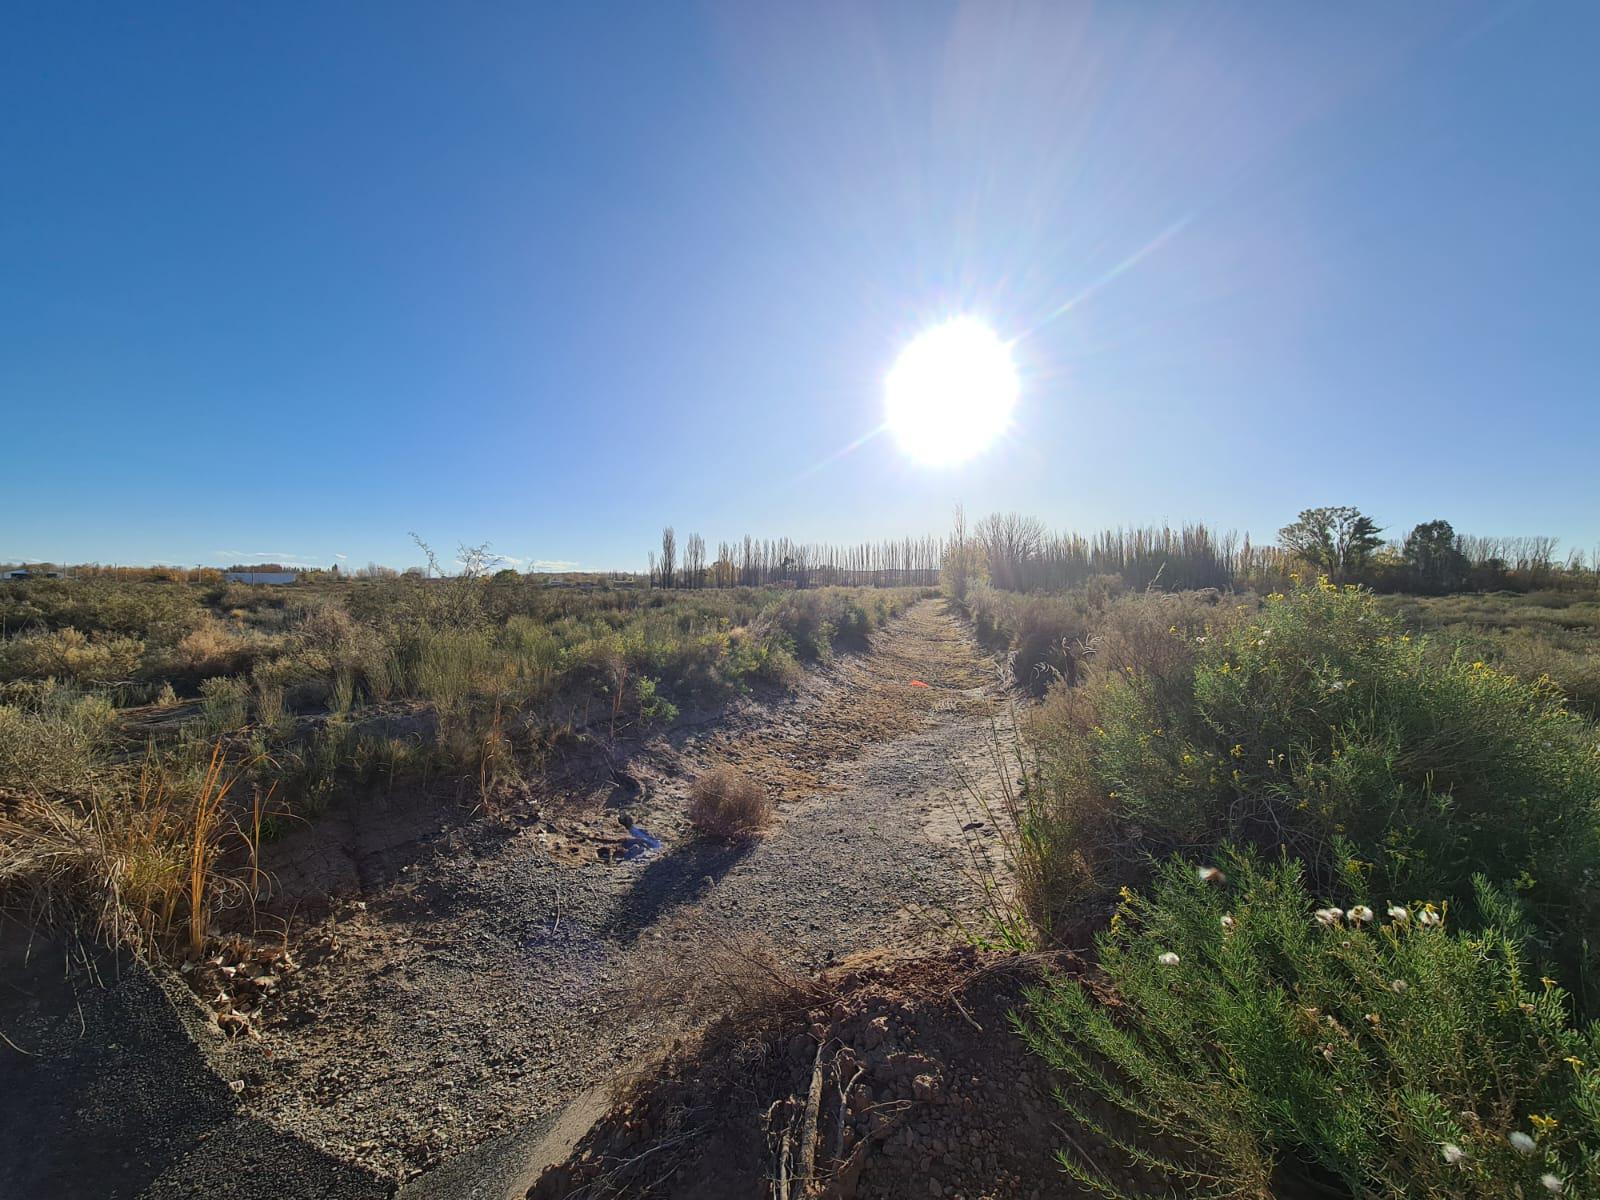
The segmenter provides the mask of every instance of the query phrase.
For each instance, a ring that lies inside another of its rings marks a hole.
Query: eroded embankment
[[[928,948],[948,941],[951,918],[974,902],[965,869],[975,812],[967,787],[993,784],[995,727],[1003,733],[1009,709],[991,666],[940,604],[925,601],[877,635],[870,650],[808,676],[794,697],[772,704],[743,704],[698,736],[649,747],[626,765],[631,789],[578,810],[546,801],[462,823],[444,823],[428,842],[396,838],[383,851],[388,869],[345,878],[355,893],[306,934],[296,954],[300,969],[275,982],[275,995],[251,1026],[260,1040],[200,1039],[217,1080],[242,1083],[236,1114],[370,1179],[397,1181],[423,1174],[416,1194],[502,1195],[530,1166],[517,1157],[564,1105],[653,1051],[659,1037],[650,1017],[624,1004],[643,942],[693,955],[698,940],[759,933],[801,967],[825,966],[865,947]],[[734,847],[696,841],[681,814],[687,784],[700,770],[729,761],[764,783],[779,801],[779,822],[759,843]],[[158,1171],[150,1186],[176,1190],[214,1176],[205,1160],[220,1131]],[[646,828],[663,845],[629,857],[625,823]],[[314,839],[302,837],[296,853],[316,854]],[[308,1195],[287,1178],[280,1196]]]
[[[821,1196],[841,1200],[922,1200],[925,1196],[1016,1199],[1061,1195],[1065,1185],[1053,1153],[1062,1144],[1061,1111],[1051,1094],[1058,1081],[1013,1031],[1011,1018],[1042,963],[955,947],[913,959],[853,965],[809,980],[769,986],[760,1006],[734,1012],[679,1049],[654,1075],[632,1088],[528,1191],[529,1200],[652,1196],[662,1200],[741,1200],[754,1196]],[[1076,1130],[1079,1144],[1095,1146],[1090,1134]]]

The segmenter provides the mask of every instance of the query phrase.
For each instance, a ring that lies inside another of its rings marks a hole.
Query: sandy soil
[[[822,967],[869,945],[914,950],[948,943],[951,922],[975,903],[966,864],[987,833],[967,788],[995,786],[994,735],[1006,736],[1010,707],[993,666],[938,602],[928,601],[878,633],[870,650],[810,674],[793,698],[770,704],[742,704],[695,737],[647,748],[628,762],[619,787],[585,807],[543,805],[436,830],[429,841],[403,831],[350,856],[342,881],[358,894],[310,932],[295,972],[277,975],[251,1060],[241,1070],[232,1045],[226,1070],[243,1078],[242,1113],[367,1174],[410,1183],[407,1195],[512,1195],[526,1188],[550,1134],[567,1104],[656,1051],[655,1034],[622,1003],[643,943],[677,943],[690,955],[699,938],[754,930],[803,967]],[[695,840],[682,814],[687,784],[701,769],[729,761],[765,783],[779,802],[779,823],[757,844],[730,847]],[[649,831],[659,850],[630,835],[629,826]]]

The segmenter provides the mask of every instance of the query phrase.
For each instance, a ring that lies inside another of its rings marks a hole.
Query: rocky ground
[[[737,1011],[679,1047],[652,1076],[625,1090],[615,1107],[591,1127],[565,1160],[547,1169],[529,1193],[529,1200],[642,1196],[691,1200],[823,1196],[841,1200],[923,1200],[928,1197],[1035,1198],[1064,1194],[1055,1151],[1068,1145],[1051,1091],[1057,1081],[1014,1033],[1010,1020],[1039,964],[960,948],[898,961],[859,963],[769,991],[762,1004]],[[1073,1146],[1096,1148],[1091,1135],[1074,1129]]]
[[[953,926],[976,907],[970,862],[993,842],[978,800],[997,789],[996,741],[1009,738],[1010,703],[996,671],[940,603],[927,600],[877,635],[870,650],[808,674],[794,696],[738,703],[671,741],[659,739],[611,767],[603,788],[553,790],[463,821],[408,798],[357,798],[278,845],[270,865],[286,897],[306,900],[282,946],[238,945],[198,968],[195,991],[213,1010],[193,1039],[232,1120],[275,1131],[284,1163],[301,1159],[353,1174],[322,1185],[289,1173],[272,1192],[273,1159],[218,1171],[218,1132],[156,1162],[146,1194],[334,1195],[519,1196],[547,1164],[561,1157],[607,1104],[595,1087],[657,1060],[668,1028],[634,1001],[663,955],[682,960],[756,935],[794,970],[825,968],[869,946],[924,952],[950,944]],[[701,771],[727,761],[763,782],[779,802],[779,821],[760,842],[736,846],[697,841],[682,814],[688,783]]]

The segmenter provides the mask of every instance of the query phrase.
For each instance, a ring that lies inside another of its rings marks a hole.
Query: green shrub
[[[670,723],[678,718],[679,712],[678,708],[665,698],[659,695],[657,682],[646,676],[640,676],[637,680],[635,686],[641,717],[647,722],[658,721],[664,723]]]
[[[206,731],[213,734],[237,730],[246,724],[249,716],[251,689],[248,680],[239,677],[217,676],[204,681],[201,686],[201,712]]]
[[[752,635],[734,635],[729,641],[723,672],[730,682],[737,684],[752,678],[771,683],[786,685],[792,684],[799,676],[801,669],[796,657],[792,639],[782,635],[771,636],[765,639]]]
[[[80,696],[70,689],[56,688],[39,703],[28,708],[0,704],[0,793],[46,797],[87,795],[99,774],[113,716],[111,705],[100,696]]]
[[[1260,613],[1232,628],[1194,637],[1175,627],[1168,637],[1189,642],[1192,664],[1153,669],[1135,661],[1099,674],[1083,696],[1049,710],[1033,731],[1047,745],[1038,785],[1057,794],[1082,834],[1096,880],[1121,882],[1119,863],[1176,852],[1199,852],[1228,840],[1286,849],[1309,864],[1319,884],[1330,886],[1349,843],[1378,889],[1470,902],[1475,871],[1516,889],[1537,917],[1541,937],[1567,970],[1588,969],[1600,944],[1600,898],[1591,884],[1600,868],[1600,754],[1592,724],[1566,711],[1553,687],[1523,682],[1477,661],[1436,658],[1377,610],[1370,594],[1323,584],[1268,598]]]
[[[1458,650],[1470,659],[1479,659],[1532,683],[1547,677],[1557,686],[1573,708],[1592,717],[1600,714],[1600,606],[1589,592],[1546,592],[1517,595],[1502,593],[1421,598],[1385,597],[1383,607],[1400,618],[1411,631],[1428,633],[1431,652],[1447,657]]]
[[[49,631],[72,628],[91,635],[119,635],[162,645],[173,645],[205,618],[198,589],[179,583],[141,583],[77,579],[35,581],[27,583],[0,583],[0,630],[35,629]]]
[[[1277,1171],[1357,1197],[1491,1197],[1600,1194],[1600,1031],[1573,1027],[1559,986],[1526,978],[1516,907],[1480,878],[1478,909],[1489,918],[1477,932],[1459,932],[1448,906],[1402,901],[1409,913],[1387,917],[1388,897],[1365,901],[1377,914],[1317,908],[1295,863],[1264,869],[1249,855],[1224,853],[1221,877],[1200,878],[1194,866],[1176,860],[1161,871],[1151,898],[1126,893],[1109,930],[1099,938],[1101,981],[1059,980],[1033,992],[1021,1029],[1032,1046],[1084,1090],[1060,1090],[1061,1101],[1165,1194],[1268,1198],[1284,1181]],[[1125,1194],[1096,1165],[1063,1151],[1068,1174],[1105,1196]],[[1090,1094],[1132,1120],[1138,1132],[1130,1134]],[[1109,987],[1114,1004],[1096,1000]]]

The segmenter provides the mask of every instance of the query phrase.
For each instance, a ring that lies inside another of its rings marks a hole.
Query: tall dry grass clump
[[[698,778],[691,787],[688,814],[698,832],[711,837],[734,840],[757,836],[770,825],[774,814],[773,805],[762,786],[732,766],[723,765]]]
[[[204,950],[213,918],[224,909],[253,901],[262,878],[257,866],[263,814],[259,803],[248,820],[241,820],[228,801],[238,776],[218,745],[197,775],[174,769],[171,764],[147,763],[135,780],[116,774],[84,777],[75,792],[27,785],[0,793],[0,899],[30,909],[43,924],[83,922],[109,942],[150,956],[185,948],[195,956]],[[233,857],[247,858],[252,868],[248,876],[232,867]]]

